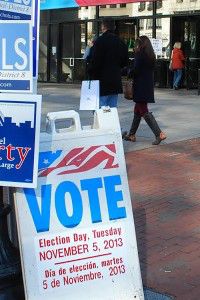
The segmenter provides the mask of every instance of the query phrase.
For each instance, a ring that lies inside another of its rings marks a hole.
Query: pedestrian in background
[[[173,84],[173,88],[176,90],[180,88],[180,83],[182,78],[184,66],[185,64],[185,57],[183,52],[181,49],[181,44],[180,42],[176,42],[174,45],[173,50],[171,56],[171,64],[172,70],[174,73]]]
[[[111,19],[104,19],[101,25],[101,29],[103,33],[96,41],[93,47],[92,56],[90,60],[88,68],[89,76],[91,80],[100,80],[100,107],[104,106],[117,107],[118,94],[122,93],[121,69],[128,65],[128,48],[124,43],[118,36],[114,34],[115,28],[115,22]]]
[[[154,134],[155,136],[155,141],[151,144],[155,145],[159,145],[162,140],[166,139],[166,135],[162,132],[155,119],[152,113],[148,109],[148,103],[154,103],[154,70],[156,58],[151,42],[147,36],[141,36],[136,40],[135,53],[135,58],[131,67],[131,73],[133,77],[133,100],[135,103],[134,112],[134,116],[130,130],[128,134],[126,133],[123,134],[123,138],[128,141],[135,142],[136,138],[135,134],[140,124],[141,118],[145,118],[144,119]]]

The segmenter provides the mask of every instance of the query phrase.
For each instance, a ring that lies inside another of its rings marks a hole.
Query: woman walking
[[[172,70],[174,73],[173,83],[173,87],[175,90],[179,89],[184,67],[185,57],[182,50],[181,49],[181,44],[180,42],[176,42],[174,45],[174,48],[171,55],[171,62]]]
[[[129,134],[125,133],[123,135],[123,139],[128,141],[135,142],[136,140],[135,135],[140,123],[142,116],[156,137],[155,140],[152,144],[157,145],[166,138],[166,135],[162,132],[157,123],[152,113],[148,109],[148,103],[155,103],[154,96],[154,68],[156,59],[153,48],[149,39],[147,36],[141,36],[136,40],[135,57],[133,65],[131,72],[133,75],[133,100],[135,103],[134,112],[134,116],[132,124],[130,129]]]

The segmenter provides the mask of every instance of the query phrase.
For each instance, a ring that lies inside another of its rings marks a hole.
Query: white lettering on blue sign
[[[82,191],[86,191],[88,195],[90,214],[92,223],[97,223],[102,222],[102,216],[98,189],[105,189],[105,193],[107,205],[109,220],[113,220],[126,218],[126,208],[122,206],[118,207],[118,203],[123,201],[123,195],[122,190],[116,190],[116,186],[121,186],[121,179],[119,175],[115,175],[113,176],[108,176],[101,178],[84,179],[80,181],[81,191],[74,182],[66,181],[61,182],[56,189],[55,194],[55,207],[58,220],[65,228],[72,228],[79,225],[83,216],[83,202],[81,194]],[[42,232],[49,231],[50,223],[51,202],[52,196],[52,184],[41,185],[41,210],[40,210],[37,199],[36,194],[34,189],[25,189],[25,194],[34,224],[37,232]],[[67,211],[65,197],[67,193],[70,196],[72,205],[72,214],[69,215]]]
[[[20,44],[24,45],[25,47],[26,43],[26,40],[23,38],[19,38],[15,40],[14,45],[15,53],[21,58],[22,62],[20,65],[17,61],[13,64],[8,64],[7,61],[7,55],[6,55],[8,52],[6,40],[4,37],[2,40],[2,66],[3,70],[13,70],[15,65],[15,68],[20,71],[25,70],[27,66],[28,62],[28,60],[27,56],[20,48]]]

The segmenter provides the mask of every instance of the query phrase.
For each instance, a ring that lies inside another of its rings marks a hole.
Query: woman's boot
[[[159,145],[161,141],[165,140],[166,139],[166,135],[163,133],[159,127],[157,122],[151,112],[147,112],[149,113],[146,113],[143,117],[146,122],[154,134],[156,138],[154,142],[153,141],[152,145]]]
[[[134,116],[132,124],[130,129],[129,134],[125,133],[122,136],[124,140],[128,141],[135,142],[136,140],[135,134],[139,126],[141,120],[141,116],[137,115],[139,114],[134,114]]]

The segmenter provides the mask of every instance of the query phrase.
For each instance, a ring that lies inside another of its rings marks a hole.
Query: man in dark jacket
[[[118,36],[114,34],[115,26],[113,19],[103,19],[101,27],[103,33],[96,41],[93,47],[93,53],[91,61],[88,70],[90,79],[100,81],[100,107],[103,106],[117,107],[118,94],[122,92],[121,69],[128,65],[128,50],[127,46],[122,42]]]

